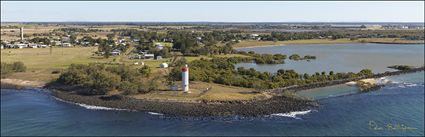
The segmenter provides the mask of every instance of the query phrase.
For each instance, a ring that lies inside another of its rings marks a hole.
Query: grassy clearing
[[[359,41],[367,42],[372,43],[390,43],[388,44],[394,43],[399,44],[397,43],[402,44],[413,44],[424,43],[424,40],[407,40],[396,38],[370,38],[366,39],[359,39]]]
[[[16,73],[10,76],[9,78],[21,79],[28,80],[48,82],[58,77],[58,74],[52,74],[52,71],[61,71],[67,67],[72,64],[104,63],[112,62],[125,64],[132,65],[136,62],[143,62],[150,67],[151,67],[153,75],[161,75],[166,73],[167,69],[159,68],[160,63],[171,63],[171,59],[167,58],[159,60],[130,60],[126,55],[118,56],[114,56],[107,59],[93,54],[98,49],[95,47],[74,47],[70,48],[52,48],[52,54],[50,54],[50,48],[41,48],[33,49],[29,48],[19,49],[1,49],[1,62],[6,62],[11,63],[16,61],[20,61],[24,63],[27,67],[27,71],[20,73]],[[210,58],[213,56],[201,56],[197,57],[185,57],[189,62],[203,58]],[[226,55],[215,55],[218,57],[224,57],[243,56],[245,55],[231,54]],[[134,67],[142,67],[140,65]]]
[[[173,101],[183,101],[188,102],[200,100],[216,101],[237,100],[247,100],[264,97],[265,95],[261,93],[252,93],[253,89],[237,87],[228,86],[210,83],[200,82],[191,82],[190,87],[191,93],[187,94],[180,91],[157,91],[146,94],[140,94],[131,96],[138,99],[164,100]]]
[[[32,49],[28,48],[20,49],[5,49],[1,50],[1,54],[2,62],[8,62],[21,61],[27,66],[29,70],[61,69],[65,68],[74,63],[82,64],[86,64],[92,62],[110,61],[113,59],[105,59],[98,57],[93,56],[94,52],[97,51],[97,48],[91,47],[80,47],[76,48],[52,48],[52,52],[50,55],[50,48],[42,48]]]
[[[87,64],[91,62],[104,62],[113,60],[111,59],[105,59],[98,57],[92,56],[93,52],[97,50],[97,48],[89,47],[80,48],[52,48],[52,54],[50,54],[50,48],[45,48],[31,49],[27,48],[21,49],[1,49],[1,62],[11,62],[20,61],[24,63],[27,67],[27,72],[21,73],[17,73],[11,76],[11,78],[18,78],[28,80],[39,80],[47,82],[54,78],[58,76],[57,74],[51,74],[52,71],[57,70],[61,70],[66,68],[70,65],[74,63],[79,64]]]

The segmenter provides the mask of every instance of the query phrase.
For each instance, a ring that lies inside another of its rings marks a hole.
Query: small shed
[[[29,44],[29,47],[32,48],[38,48],[38,45],[36,44]]]
[[[154,58],[154,54],[144,54],[144,58],[147,59],[153,59]]]
[[[113,50],[111,53],[111,55],[116,56],[116,55],[120,55],[121,51],[119,50]]]
[[[27,48],[29,46],[26,44],[16,44],[16,46],[14,47],[22,49],[23,48]]]
[[[73,45],[70,43],[62,43],[62,46],[65,47],[71,47]]]
[[[161,63],[160,66],[160,68],[168,68],[168,64],[166,63]]]
[[[156,49],[161,50],[165,49],[163,48],[165,47],[161,45],[157,45],[156,48]]]

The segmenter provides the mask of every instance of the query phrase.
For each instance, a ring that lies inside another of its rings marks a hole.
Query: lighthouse
[[[189,69],[187,63],[184,68],[183,66],[182,70],[181,68],[182,74],[182,91],[185,93],[190,93],[189,90]]]

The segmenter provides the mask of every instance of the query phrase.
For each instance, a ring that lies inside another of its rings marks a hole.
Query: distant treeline
[[[104,30],[89,28],[88,29],[82,28],[76,28],[71,27],[67,28],[64,28],[54,29],[53,32],[60,31],[68,33],[75,33],[80,32],[80,33],[95,32],[101,32]]]
[[[277,40],[281,41],[292,40],[315,39],[329,38],[332,39],[348,38],[352,39],[361,38],[400,38],[408,40],[424,40],[424,35],[423,30],[328,30],[330,31],[326,31],[294,32],[271,32],[271,35],[267,34],[261,35],[262,39],[263,40],[267,40],[272,41]]]

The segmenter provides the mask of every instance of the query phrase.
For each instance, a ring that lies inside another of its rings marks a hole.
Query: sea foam
[[[128,109],[113,108],[98,106],[90,105],[79,103],[72,102],[63,100],[59,98],[55,97],[54,97],[56,100],[67,103],[76,105],[87,109],[94,110],[109,110],[124,111],[133,111]]]
[[[159,115],[160,116],[165,114],[153,112],[147,112],[148,114],[153,115]]]
[[[307,110],[305,111],[297,111],[286,113],[281,113],[271,114],[271,116],[278,116],[285,117],[289,117],[297,119],[302,119],[296,116],[299,115],[303,115],[307,114],[311,112],[311,110]]]

